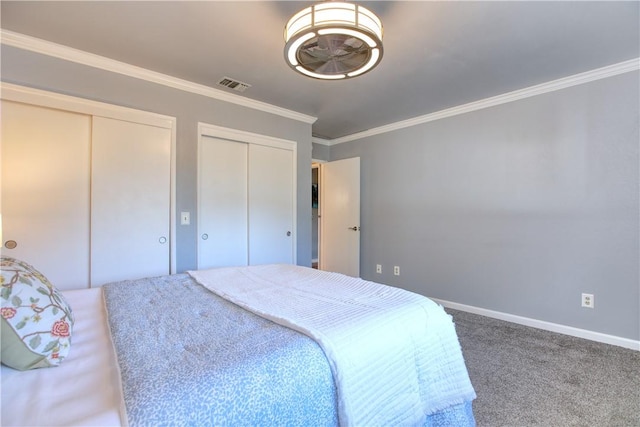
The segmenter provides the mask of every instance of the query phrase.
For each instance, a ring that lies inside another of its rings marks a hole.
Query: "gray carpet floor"
[[[474,413],[478,427],[527,426],[563,427],[569,426],[640,427],[640,352],[537,329],[451,309],[446,309],[453,317],[471,380],[478,396],[474,403]]]

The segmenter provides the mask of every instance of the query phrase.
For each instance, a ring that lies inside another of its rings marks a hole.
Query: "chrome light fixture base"
[[[378,17],[366,8],[352,3],[337,1],[327,1],[304,9],[292,17],[286,25],[284,34],[285,42],[284,57],[289,66],[298,72],[313,78],[335,80],[352,78],[366,73],[379,64],[383,54],[382,41],[382,24]]]

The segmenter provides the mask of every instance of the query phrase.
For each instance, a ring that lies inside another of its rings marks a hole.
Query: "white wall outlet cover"
[[[594,308],[594,295],[592,294],[582,293],[581,299],[581,303],[582,307],[593,308]]]

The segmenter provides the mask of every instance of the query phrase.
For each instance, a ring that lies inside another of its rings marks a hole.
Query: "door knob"
[[[166,237],[163,236],[159,238],[159,243],[162,244],[166,243],[167,241]]]
[[[289,236],[291,236],[291,231],[287,231],[286,235]]]
[[[207,240],[209,236],[208,237],[208,233],[207,235],[206,233],[202,235],[202,239],[205,240]]]
[[[359,231],[360,229],[360,227],[358,226],[354,226],[352,227],[348,227],[348,229],[355,231]]]
[[[6,241],[4,246],[8,249],[13,249],[17,247],[17,242],[13,240],[10,240]]]

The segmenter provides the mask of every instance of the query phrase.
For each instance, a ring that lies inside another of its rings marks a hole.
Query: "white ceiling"
[[[320,81],[299,75],[287,67],[283,58],[283,28],[289,17],[310,3],[297,1],[175,1],[153,2],[105,1],[41,2],[1,0],[1,25],[4,29],[47,40],[197,83],[218,88],[217,81],[225,75],[250,84],[251,88],[239,95],[319,118],[312,128],[315,136],[332,139],[423,115],[609,65],[640,57],[640,1],[495,2],[368,1],[358,2],[378,14],[384,25],[384,56],[381,64],[370,73],[345,81]]]

